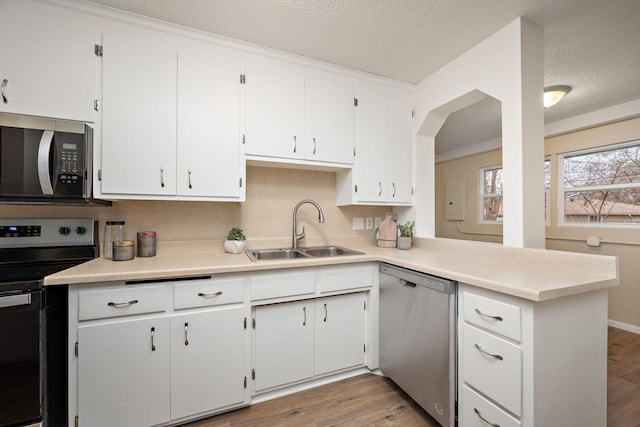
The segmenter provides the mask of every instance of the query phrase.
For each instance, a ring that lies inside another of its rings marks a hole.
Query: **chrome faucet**
[[[318,211],[318,219],[319,223],[324,223],[325,221],[323,212],[321,208],[318,203],[313,200],[309,199],[305,199],[297,203],[293,211],[293,222],[292,245],[292,249],[297,249],[299,241],[305,237],[305,229],[303,225],[302,233],[300,234],[297,233],[297,212],[300,206],[307,203],[314,205]]]

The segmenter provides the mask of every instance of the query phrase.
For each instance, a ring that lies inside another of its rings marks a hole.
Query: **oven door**
[[[39,422],[42,418],[43,384],[42,378],[43,368],[42,361],[44,339],[42,333],[43,326],[42,291],[38,290],[27,292],[13,292],[7,291],[0,293],[0,426],[22,425],[31,422]]]

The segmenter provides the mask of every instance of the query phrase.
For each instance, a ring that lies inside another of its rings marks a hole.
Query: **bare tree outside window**
[[[482,169],[483,181],[482,193],[483,209],[482,219],[485,221],[502,221],[503,183],[503,171],[501,167],[494,167],[490,168]]]
[[[565,223],[584,223],[588,222],[603,223],[640,223],[640,141],[635,143],[593,152],[565,155],[562,160],[563,168],[564,218]]]

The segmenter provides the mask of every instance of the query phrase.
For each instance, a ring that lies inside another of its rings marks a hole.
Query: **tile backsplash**
[[[238,226],[244,230],[248,239],[265,239],[284,240],[292,238],[292,210],[299,200],[310,198],[319,203],[325,215],[325,224],[318,224],[316,209],[310,205],[302,205],[298,212],[298,231],[305,225],[307,239],[357,236],[372,234],[372,230],[352,231],[352,217],[384,217],[385,212],[391,211],[391,207],[359,206],[336,207],[336,173],[251,166],[247,168],[247,193],[245,202],[188,202],[127,200],[115,201],[112,206],[81,206],[0,205],[0,218],[45,218],[80,217],[95,218],[99,220],[101,239],[105,220],[125,220],[125,238],[134,239],[137,231],[153,230],[157,232],[158,241],[223,240],[231,227]]]

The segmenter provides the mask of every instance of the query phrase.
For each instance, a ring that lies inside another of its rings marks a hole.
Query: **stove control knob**
[[[67,235],[70,234],[71,231],[69,227],[63,226],[59,228],[59,233],[63,235]]]
[[[84,235],[86,232],[86,228],[82,226],[77,226],[75,230],[77,234],[82,235]]]

